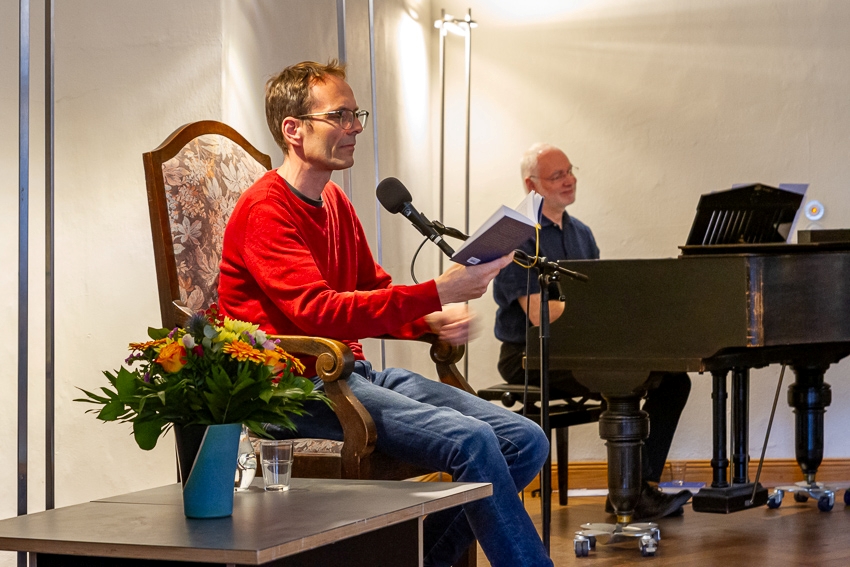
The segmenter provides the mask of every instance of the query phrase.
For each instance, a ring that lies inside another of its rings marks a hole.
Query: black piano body
[[[713,479],[711,487],[703,489],[694,499],[695,511],[730,512],[765,503],[768,493],[761,487],[754,488],[748,477],[748,419],[749,369],[779,363],[792,367],[796,381],[789,387],[788,400],[796,414],[796,457],[807,479],[813,481],[823,453],[823,414],[832,399],[823,375],[829,366],[850,354],[850,244],[829,243],[683,246],[683,256],[673,259],[572,261],[559,262],[563,267],[590,276],[587,283],[562,278],[558,283],[565,302],[565,313],[550,326],[549,369],[571,370],[576,379],[608,399],[609,415],[600,419],[600,436],[607,440],[609,459],[609,491],[616,509],[618,500],[629,510],[639,484],[640,443],[634,444],[645,432],[645,415],[638,409],[650,371],[711,372],[713,383]],[[732,476],[728,478],[726,414],[727,375],[732,372]],[[530,347],[526,364],[539,369],[539,355]],[[540,330],[535,326],[529,329],[529,344],[537,344]]]

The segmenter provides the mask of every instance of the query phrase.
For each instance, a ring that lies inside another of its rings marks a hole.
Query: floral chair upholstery
[[[181,301],[193,313],[216,302],[224,229],[240,195],[269,169],[239,145],[221,134],[206,134],[193,139],[172,158],[162,164],[162,170]]]

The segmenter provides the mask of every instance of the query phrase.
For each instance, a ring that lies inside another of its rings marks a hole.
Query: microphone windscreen
[[[392,177],[384,178],[378,185],[376,192],[377,198],[384,208],[394,215],[402,211],[404,204],[412,202],[412,197],[410,193],[403,183],[396,178]]]

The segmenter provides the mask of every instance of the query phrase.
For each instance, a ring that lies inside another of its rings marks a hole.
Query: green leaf
[[[131,397],[136,393],[140,380],[138,376],[122,367],[118,372],[115,383],[119,398],[124,399]]]
[[[89,397],[76,399],[73,401],[79,401],[84,402],[105,404],[110,402],[111,397],[105,397],[94,394],[82,388],[77,388]],[[101,388],[108,393],[110,392],[105,388]]]
[[[133,430],[135,439],[140,448],[144,450],[150,450],[154,448],[165,424],[165,423],[159,420],[141,421],[136,420],[133,424]]]
[[[122,402],[115,400],[106,404],[97,416],[97,418],[106,421],[114,421],[125,413],[125,406]]]
[[[148,335],[151,339],[155,340],[159,340],[167,337],[171,333],[171,329],[148,327]]]

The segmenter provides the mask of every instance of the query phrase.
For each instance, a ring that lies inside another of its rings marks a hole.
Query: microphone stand
[[[551,447],[551,434],[549,412],[550,391],[549,386],[549,336],[550,332],[549,309],[549,284],[558,281],[562,275],[584,282],[589,280],[588,276],[562,267],[556,263],[548,261],[545,257],[529,257],[530,262],[536,260],[535,266],[539,273],[538,280],[540,288],[540,313],[539,337],[541,393],[541,427],[546,435]],[[551,449],[541,472],[542,536],[543,543],[548,555],[550,550],[551,504]]]

